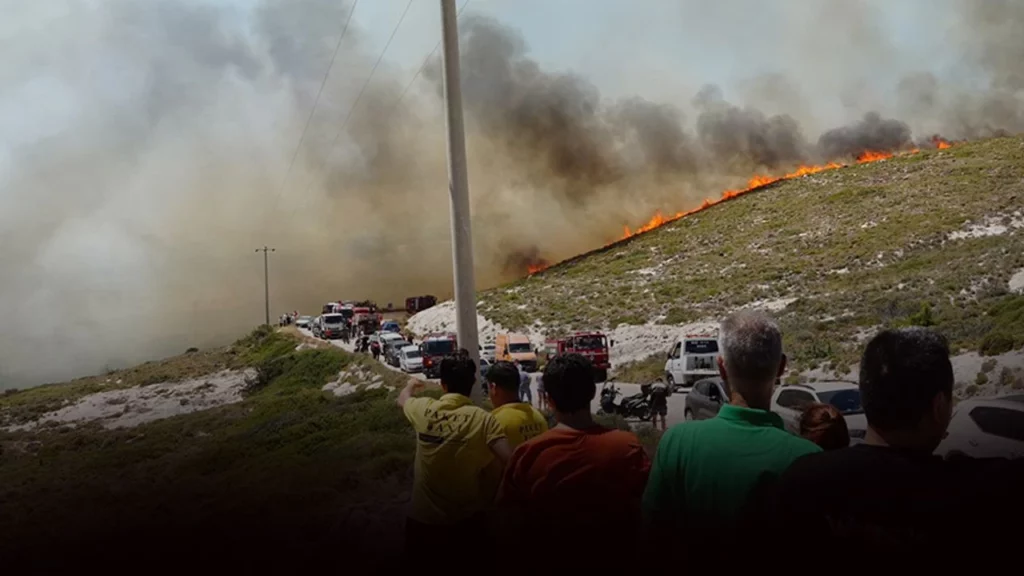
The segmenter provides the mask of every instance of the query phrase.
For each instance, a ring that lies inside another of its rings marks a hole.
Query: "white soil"
[[[1024,269],[1020,269],[1011,277],[1008,283],[1008,288],[1011,292],[1024,293]]]
[[[93,421],[101,421],[105,429],[130,428],[149,422],[241,401],[246,376],[252,375],[252,371],[223,371],[203,377],[176,382],[162,383],[119,390],[104,391],[86,396],[71,404],[43,415],[34,422],[10,427],[7,431],[30,430],[51,423],[73,427]]]
[[[959,240],[973,238],[980,238],[990,236],[996,236],[1005,234],[1012,229],[1017,229],[1024,228],[1024,215],[1020,211],[1016,211],[1011,214],[991,216],[985,217],[981,222],[969,223],[961,230],[952,232],[948,235],[949,240]]]
[[[367,389],[375,389],[383,387],[392,390],[395,388],[383,384],[383,377],[379,374],[374,373],[373,371],[360,365],[355,365],[340,372],[334,380],[326,384],[322,388],[323,391],[332,393],[336,396],[346,396],[356,392],[363,387]]]

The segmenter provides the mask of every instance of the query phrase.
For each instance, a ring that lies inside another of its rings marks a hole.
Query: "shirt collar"
[[[743,425],[759,427],[772,427],[783,429],[784,425],[782,418],[774,412],[732,405],[724,405],[720,409],[717,417],[730,422]]]
[[[471,403],[471,399],[464,395],[456,393],[445,393],[439,399],[440,401],[457,407]]]

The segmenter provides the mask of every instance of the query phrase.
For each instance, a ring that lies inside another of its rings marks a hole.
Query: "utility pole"
[[[268,252],[274,252],[276,249],[265,246],[262,248],[255,249],[257,253],[262,251],[264,254],[265,287],[265,320],[267,326],[271,326],[270,319],[269,292],[269,283],[268,260]]]
[[[477,322],[470,210],[460,77],[459,43],[455,0],[441,0],[443,48],[443,84],[446,107],[447,145],[452,236],[457,334],[459,347],[467,350],[475,363],[479,366],[478,329]],[[483,402],[482,381],[472,389],[472,400],[478,405]]]

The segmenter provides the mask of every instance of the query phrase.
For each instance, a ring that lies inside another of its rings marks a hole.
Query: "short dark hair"
[[[589,408],[596,393],[596,387],[594,369],[592,362],[582,355],[574,353],[556,356],[547,363],[542,378],[545,391],[557,409],[562,412],[572,412]]]
[[[861,361],[859,383],[864,411],[869,424],[880,430],[906,430],[914,428],[930,409],[937,394],[944,394],[947,398],[952,396],[954,378],[948,341],[938,332],[923,328],[906,328],[880,332],[867,344]]]
[[[507,361],[498,361],[489,368],[486,375],[487,381],[495,384],[496,386],[505,390],[518,393],[520,382],[520,377],[519,372],[515,365]]]
[[[439,370],[441,383],[445,386],[448,392],[470,396],[477,374],[476,365],[464,349],[458,352],[444,357],[440,364]]]

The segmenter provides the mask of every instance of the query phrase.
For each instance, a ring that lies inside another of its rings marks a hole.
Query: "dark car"
[[[684,420],[701,420],[713,418],[717,415],[721,407],[728,401],[728,397],[723,380],[719,377],[701,379],[694,383],[693,387],[687,395],[685,401]]]
[[[383,352],[385,363],[395,367],[400,367],[399,357],[399,353],[403,347],[412,345],[411,343],[401,339],[393,339],[386,341]]]

